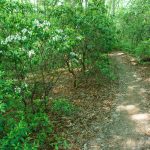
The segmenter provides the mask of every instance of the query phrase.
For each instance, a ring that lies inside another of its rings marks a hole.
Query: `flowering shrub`
[[[53,87],[58,80],[61,73],[57,73],[57,70],[61,68],[67,69],[73,76],[74,86],[77,86],[77,78],[75,68],[82,71],[84,73],[87,68],[92,68],[97,67],[97,63],[101,59],[100,54],[112,48],[113,39],[112,24],[111,19],[106,15],[106,11],[103,4],[97,5],[93,2],[89,3],[89,7],[85,12],[78,4],[74,8],[69,5],[61,5],[47,8],[46,15],[43,11],[42,5],[38,9],[28,3],[10,2],[6,0],[2,0],[0,3],[0,14],[1,20],[0,24],[1,28],[0,41],[0,67],[1,71],[0,74],[0,114],[0,141],[1,149],[11,149],[12,146],[15,149],[36,149],[40,148],[44,150],[46,145],[58,149],[58,145],[63,143],[58,136],[54,136],[52,124],[46,112],[50,109],[59,114],[72,114],[74,107],[69,103],[63,100],[57,101],[53,103],[53,107],[49,109],[49,98]],[[47,136],[53,137],[51,141],[47,141]],[[109,71],[103,69],[103,65],[99,65],[100,70]]]

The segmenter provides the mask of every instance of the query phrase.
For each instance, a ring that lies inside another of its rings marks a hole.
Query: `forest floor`
[[[83,82],[81,77],[78,88],[74,89],[71,83],[71,78],[68,74],[64,74],[65,77],[68,76],[68,80],[63,80],[64,78],[63,76],[62,79],[53,90],[54,95],[67,98],[77,106],[79,110],[74,116],[66,117],[61,117],[61,123],[64,122],[62,135],[71,143],[69,149],[74,150],[130,150],[150,150],[150,65],[139,65],[132,57],[120,52],[115,52],[109,55],[117,78],[115,81],[111,81],[108,79],[101,76],[96,77],[94,80],[92,79]]]

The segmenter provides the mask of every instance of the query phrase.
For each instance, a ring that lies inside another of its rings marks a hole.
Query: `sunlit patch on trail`
[[[124,149],[131,148],[132,146],[133,150],[136,146],[136,141],[133,139],[129,139],[131,138],[127,139],[128,140],[124,142],[124,146],[123,147]]]
[[[137,74],[135,73],[134,72],[133,77],[137,77]]]
[[[150,78],[148,78],[143,81],[147,82],[150,82]]]
[[[138,81],[142,81],[142,78],[137,77],[139,78],[136,79],[137,83]]]
[[[131,58],[130,60],[132,65],[137,65],[137,60],[135,58]]]
[[[132,59],[129,61],[134,62],[137,60],[135,58],[130,58]]]
[[[136,114],[131,116],[131,118],[136,124],[136,132],[141,133],[139,134],[143,134],[147,136],[150,136],[150,114],[148,113],[142,113],[144,114],[140,113],[142,114]]]
[[[130,90],[133,90],[139,86],[134,85],[132,86],[128,86],[129,91]]]
[[[125,54],[121,52],[119,52],[115,53],[109,54],[109,56],[120,56]]]
[[[123,147],[122,149],[125,150],[129,149],[136,150],[149,150],[150,141],[146,139],[148,138],[146,137],[137,138],[139,137],[135,138],[137,139],[129,138],[124,142]]]
[[[85,143],[83,147],[83,150],[100,150],[101,148],[101,147],[98,141],[96,140],[98,139],[94,140],[96,139],[89,141],[89,143]]]
[[[144,114],[136,114],[131,116],[132,120],[139,121],[150,121],[150,114],[146,113],[142,113]]]
[[[141,88],[139,92],[141,94],[146,93],[148,91],[146,89],[142,88]]]
[[[120,105],[117,107],[117,111],[120,112],[122,111],[126,111],[130,114],[134,114],[138,112],[139,110],[139,108],[137,106],[133,105],[129,105],[123,106],[125,105]]]

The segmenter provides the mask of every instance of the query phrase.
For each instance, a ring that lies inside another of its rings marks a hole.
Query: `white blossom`
[[[58,35],[57,35],[53,37],[52,38],[53,41],[57,41],[60,40],[61,37]]]
[[[50,22],[45,20],[43,23],[44,25],[49,26],[51,25]]]
[[[46,26],[50,26],[51,25],[49,21],[45,20],[44,19],[43,23],[40,23],[39,20],[35,19],[33,23],[36,27],[41,28],[45,27]]]
[[[9,35],[9,36],[4,39],[6,40],[2,40],[1,43],[3,45],[5,45],[11,42],[23,41],[27,39],[27,37],[26,36],[22,36],[18,33],[14,35]]]
[[[34,54],[35,56],[35,54],[34,50],[30,50],[28,53],[29,58],[31,58]]]
[[[36,18],[33,23],[33,24],[37,26],[39,23],[39,22]]]
[[[78,40],[82,40],[82,36],[78,36],[76,37]]]
[[[14,12],[18,12],[15,8],[14,11]]]
[[[6,45],[7,43],[6,42],[2,40],[1,43],[1,45]]]
[[[22,38],[18,33],[16,36],[16,40],[20,41]]]
[[[23,41],[27,39],[26,35],[25,37],[24,35],[22,38]]]
[[[22,31],[23,34],[27,33],[28,31],[25,27]]]
[[[61,29],[57,29],[56,32],[59,33],[63,33],[63,30]]]
[[[21,93],[21,88],[19,87],[15,87],[15,92],[17,93]]]
[[[25,27],[21,32],[24,34],[27,33],[30,35],[32,35],[32,31],[27,30]]]
[[[28,86],[26,82],[24,85],[27,89]]]
[[[59,1],[57,4],[58,6],[62,6],[63,5],[63,1]]]
[[[37,24],[36,26],[39,28],[43,27],[42,24]]]
[[[77,53],[72,52],[70,52],[70,56],[75,57],[79,56],[76,54]]]
[[[25,81],[23,84],[23,87],[27,88],[28,86],[28,85]]]
[[[46,27],[42,30],[47,31],[50,29],[47,27]]]

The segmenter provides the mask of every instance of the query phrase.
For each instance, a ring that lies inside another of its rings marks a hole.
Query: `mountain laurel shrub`
[[[40,3],[38,8],[37,8],[29,3],[23,3],[16,1],[0,0],[0,16],[1,20],[0,25],[0,102],[0,149],[5,150],[18,149],[34,149],[32,150],[43,149],[47,146],[53,149],[58,149],[60,145],[66,147],[66,141],[54,132],[53,124],[47,112],[51,110],[56,113],[66,115],[70,115],[74,113],[75,110],[74,105],[64,99],[59,99],[53,102],[51,108],[49,108],[49,99],[53,88],[59,79],[61,72],[56,72],[61,68],[67,69],[73,75],[75,87],[77,78],[75,69],[77,69],[84,73],[88,69],[97,68],[105,74],[110,74],[107,67],[109,64],[109,60],[100,56],[114,48],[115,39],[115,30],[112,19],[107,14],[107,10],[104,4],[100,2],[91,1],[87,9],[84,9],[78,4],[74,7],[68,3],[60,6],[47,6],[47,11],[45,13]]]

